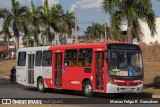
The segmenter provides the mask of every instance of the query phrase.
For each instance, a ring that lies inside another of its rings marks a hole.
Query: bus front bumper
[[[143,84],[141,84],[137,86],[119,86],[109,83],[108,83],[106,87],[106,93],[141,93],[143,90]]]

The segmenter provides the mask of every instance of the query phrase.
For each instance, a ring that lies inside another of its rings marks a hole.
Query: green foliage
[[[73,13],[67,12],[69,11],[65,12],[64,11],[61,5],[57,4],[55,4],[50,7],[49,8],[48,1],[49,0],[45,0],[43,6],[36,7],[33,2],[32,0],[31,3],[31,7],[30,9],[24,6],[21,6],[19,2],[15,0],[10,0],[12,1],[12,5],[11,10],[4,9],[0,9],[0,18],[3,18],[4,20],[3,24],[3,28],[1,32],[0,31],[1,35],[2,33],[6,35],[5,38],[11,37],[11,32],[13,32],[13,35],[16,39],[16,46],[18,49],[19,45],[19,36],[22,35],[23,35],[23,44],[27,46],[28,45],[30,45],[26,42],[28,41],[32,38],[34,38],[34,46],[38,46],[43,45],[44,41],[44,39],[48,38],[47,39],[47,41],[52,42],[56,33],[60,33],[61,34],[66,33],[69,35],[73,34],[72,33],[72,29],[74,26],[74,17]],[[39,37],[39,35],[41,35],[43,42],[42,44],[40,44]]]
[[[18,1],[14,0],[12,0],[12,6],[10,11],[5,9],[0,9],[0,17],[4,19],[3,26],[3,28],[1,32],[6,35],[8,35],[8,38],[12,36],[11,35],[9,30],[12,29],[13,33],[14,37],[15,35],[16,41],[16,51],[19,47],[19,41],[20,31],[22,24],[24,20],[23,20],[26,16],[26,14],[28,10],[28,8],[24,6],[21,6]]]
[[[141,37],[142,33],[140,25],[140,21],[146,22],[147,23],[149,28],[150,28],[151,34],[153,37],[156,32],[155,17],[155,16],[154,12],[152,8],[152,5],[150,0],[103,0],[103,7],[106,13],[109,13],[111,17],[111,33],[120,33],[121,31],[121,26],[124,22],[128,24],[127,25],[128,29],[126,30],[131,30],[131,34],[130,35],[128,31],[128,34],[126,35],[131,36],[132,40],[134,38],[138,38],[136,39],[141,40]],[[129,29],[130,28],[132,29]]]
[[[86,36],[91,38],[92,40],[92,38],[95,39],[95,38],[100,39],[105,38],[105,26],[98,23],[93,23],[93,21],[91,25],[87,27],[86,31],[84,32]],[[109,33],[110,32],[109,29],[110,31],[109,27],[106,26],[106,30],[108,38],[112,38],[111,37]]]

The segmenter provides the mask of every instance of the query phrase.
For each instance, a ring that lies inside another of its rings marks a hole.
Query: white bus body
[[[52,83],[52,71],[52,67],[51,66],[47,67],[41,66],[43,65],[39,66],[35,66],[35,62],[36,54],[37,51],[42,51],[40,52],[47,51],[49,47],[50,46],[45,46],[47,47],[41,47],[25,48],[20,48],[18,51],[18,58],[23,57],[23,54],[25,54],[27,54],[24,57],[26,56],[26,60],[25,62],[21,61],[23,62],[18,62],[18,60],[17,61],[16,71],[17,83],[21,84],[25,86],[32,86],[37,87],[37,82],[38,78],[42,77],[42,78],[51,80],[51,81],[48,81]],[[45,87],[48,88],[46,84],[45,83]],[[22,53],[22,56],[20,56],[20,53]],[[26,52],[24,53],[23,53],[23,52]]]

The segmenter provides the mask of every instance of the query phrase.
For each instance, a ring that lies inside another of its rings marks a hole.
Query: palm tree
[[[86,36],[90,36],[89,39],[91,38],[96,38],[101,39],[101,42],[104,37],[105,39],[105,29],[108,35],[109,37],[109,28],[105,26],[98,23],[93,23],[92,21],[92,25],[87,27],[87,30],[84,32]],[[105,27],[106,27],[107,28],[105,28]],[[89,40],[89,41],[90,41],[91,40]]]
[[[5,20],[2,27],[2,32],[1,30],[0,34],[3,34],[4,35],[3,39],[4,37],[4,41],[7,41],[7,51],[10,59],[9,45],[9,39],[11,38],[11,34],[9,30],[9,23]]]
[[[45,33],[47,34],[46,37],[50,43],[51,43],[51,42],[53,39],[54,34],[52,32],[54,31],[55,32],[57,37],[58,37],[60,30],[58,27],[60,25],[59,23],[61,19],[60,15],[64,12],[63,11],[62,7],[58,4],[53,5],[50,9],[48,3],[48,0],[45,0],[44,4],[41,8],[41,20],[43,23],[42,27],[43,27]]]
[[[63,30],[61,31],[65,33],[66,40],[66,44],[68,44],[68,37],[71,36],[72,32],[72,28],[74,28],[74,22],[75,18],[74,20],[74,14],[70,12],[67,11],[67,12],[62,15],[62,28]]]
[[[133,42],[131,41],[135,38],[138,38],[138,40],[141,34],[142,34],[140,25],[140,21],[146,22],[147,23],[149,28],[151,32],[151,34],[153,37],[156,32],[155,20],[155,16],[154,12],[152,8],[152,5],[150,0],[103,0],[103,7],[105,11],[106,12],[110,14],[111,18],[111,32],[113,33],[120,34],[121,30],[121,26],[125,20],[125,22],[127,22],[127,37],[128,42]]]
[[[40,7],[36,8],[32,0],[31,3],[31,10],[29,16],[29,21],[31,25],[30,31],[31,29],[31,33],[34,37],[34,46],[39,46],[39,42],[38,35],[40,32],[40,27],[38,27],[42,24],[40,20],[41,8]]]
[[[16,42],[15,41],[16,45],[16,51],[19,47],[19,38],[20,34],[18,33],[20,33],[19,29],[22,24],[21,24],[23,19],[25,16],[27,9],[27,7],[21,6],[18,1],[14,0],[12,0],[12,4],[11,11],[5,9],[1,9],[0,11],[0,15],[1,17],[4,16],[5,18],[4,17],[5,21],[4,22],[10,23],[7,25],[10,25],[13,31]]]

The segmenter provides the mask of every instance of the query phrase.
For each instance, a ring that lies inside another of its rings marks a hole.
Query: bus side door
[[[104,50],[100,48],[95,51],[94,52],[94,59],[95,63],[94,68],[94,83],[93,87],[94,85],[93,89],[97,92],[104,92],[105,88],[105,84],[104,86],[105,82],[105,73],[106,75],[105,70],[104,56],[105,52],[103,51]]]
[[[61,88],[62,84],[62,71],[63,73],[62,69],[63,55],[63,53],[59,51],[57,52],[55,52],[54,55],[54,62],[53,66],[54,64],[53,68],[54,70],[53,75],[54,81],[53,79],[54,83],[54,87],[57,88]]]

